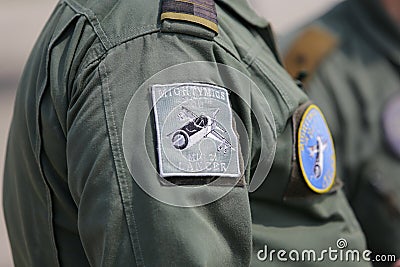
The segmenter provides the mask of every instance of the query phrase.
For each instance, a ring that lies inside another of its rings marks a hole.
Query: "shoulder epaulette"
[[[338,39],[332,34],[318,26],[312,26],[303,31],[292,44],[284,58],[284,64],[286,69],[292,77],[296,79],[301,76],[307,73],[306,77],[303,81],[305,84],[316,70],[323,59],[331,53],[338,43]]]
[[[203,26],[213,31],[217,34],[218,32],[218,25],[217,14],[214,0],[162,0],[161,16],[161,20],[167,20],[165,19],[175,20],[179,20],[183,21],[192,22]]]

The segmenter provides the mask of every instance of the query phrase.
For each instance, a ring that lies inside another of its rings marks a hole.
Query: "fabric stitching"
[[[46,85],[48,81],[48,73],[46,70],[46,75],[43,83],[40,87],[40,90],[37,97],[36,108],[36,138],[35,155],[37,163],[46,191],[46,198],[48,205],[48,221],[50,229],[48,230],[51,234],[52,248],[53,246],[55,256],[55,260],[60,267],[58,255],[58,251],[56,243],[55,238],[53,223],[53,205],[51,195],[51,191],[48,184],[43,170],[41,161],[42,145],[42,140],[40,126],[40,107],[41,103],[45,90]],[[51,51],[54,44],[59,37],[65,30],[70,24],[75,19],[81,15],[77,14],[72,17],[60,31],[56,33],[49,44],[46,54],[46,66],[50,65],[49,64]]]
[[[261,72],[263,76],[271,82],[277,90],[281,96],[288,108],[294,107],[293,106],[293,104],[289,101],[288,96],[284,91],[280,89],[280,88],[276,83],[275,81],[274,81],[263,72]],[[262,69],[262,66],[259,65],[261,64],[265,66],[265,65],[260,62],[259,60],[255,59],[254,62],[255,66],[256,64],[258,68]]]
[[[91,23],[94,30],[98,36],[100,40],[106,49],[109,49],[112,45],[108,37],[101,26],[101,25],[98,19],[93,11],[89,9],[82,6],[76,2],[74,0],[73,2],[69,0],[63,0],[68,6],[76,12],[80,14],[83,14],[89,21]]]
[[[123,203],[124,201],[124,194],[123,189],[127,189],[127,184],[122,181],[122,177],[126,177],[126,174],[124,170],[123,166],[120,166],[122,163],[120,146],[114,114],[111,97],[112,98],[110,89],[109,87],[107,70],[106,66],[104,62],[102,62],[99,67],[100,75],[103,69],[105,77],[104,83],[104,87],[107,92],[104,92],[104,106],[106,113],[106,119],[110,138],[112,153],[113,151],[114,162],[116,169],[118,180],[120,184],[121,196]],[[136,235],[129,230],[134,253],[136,262],[138,266],[145,266],[141,247],[138,235],[138,229],[136,223],[135,217],[133,212],[128,213],[126,205],[128,204],[124,203],[124,208],[126,216],[128,227],[132,222]],[[117,151],[114,151],[113,146],[114,141]],[[109,111],[110,118],[108,118],[107,114],[107,110]],[[131,223],[130,222],[129,218],[133,218]],[[121,171],[121,175],[117,174]],[[110,106],[107,108],[107,103]],[[134,208],[130,205],[132,210]],[[135,250],[136,246],[138,251]],[[114,132],[114,134],[111,133]]]

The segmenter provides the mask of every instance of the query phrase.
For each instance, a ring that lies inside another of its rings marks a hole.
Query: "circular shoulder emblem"
[[[318,193],[325,193],[329,191],[333,185],[336,174],[336,159],[333,141],[325,119],[320,109],[315,105],[310,105],[303,114],[299,127],[298,134],[298,153],[301,172],[308,186],[314,191]]]
[[[397,156],[400,157],[400,93],[397,93],[397,95],[391,98],[388,102],[383,113],[383,126],[385,134],[386,139],[390,147]]]

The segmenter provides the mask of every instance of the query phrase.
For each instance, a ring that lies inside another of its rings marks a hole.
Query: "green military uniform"
[[[245,1],[216,1],[217,23],[213,1],[90,1],[66,0],[59,3],[40,36],[27,63],[17,94],[13,121],[10,132],[4,179],[4,203],[7,225],[16,266],[240,266],[269,264],[257,260],[256,253],[267,245],[269,249],[326,249],[330,246],[336,248],[338,238],[345,238],[351,248],[363,250],[364,238],[340,188],[340,183],[331,179],[324,186],[324,195],[310,190],[301,172],[311,169],[298,164],[296,144],[298,129],[310,130],[313,125],[299,126],[305,108],[316,118],[321,118],[316,108],[310,109],[307,98],[278,63],[269,24],[256,16]],[[255,193],[248,195],[251,174],[257,173],[257,162],[274,164],[267,178]],[[215,156],[213,164],[196,171],[205,150]],[[190,190],[198,185],[202,193],[180,193],[173,184],[182,184],[179,188]],[[330,266],[331,262],[310,262],[308,266]],[[327,147],[330,151],[328,162],[334,163],[333,146]],[[203,196],[213,199],[206,205],[199,205]],[[214,185],[214,177],[219,174],[226,177]],[[366,266],[366,263],[342,263],[347,266]],[[334,165],[326,165],[333,179]],[[305,264],[284,262],[288,267]],[[206,128],[200,141],[194,139]],[[199,148],[200,153],[184,154]],[[208,93],[201,98],[197,94],[204,91]],[[263,155],[262,144],[268,151]],[[273,265],[281,265],[275,258]]]
[[[346,193],[366,235],[369,249],[378,254],[392,254],[400,258],[400,181],[399,177],[400,169],[400,133],[399,129],[400,83],[400,29],[384,10],[377,0],[350,0],[340,4],[307,27],[300,33],[287,53],[286,65],[294,76],[302,69],[308,69],[309,75],[306,80],[306,92],[322,109],[326,115],[336,143],[338,159],[338,175],[344,178]],[[391,263],[386,263],[381,266],[390,266]]]

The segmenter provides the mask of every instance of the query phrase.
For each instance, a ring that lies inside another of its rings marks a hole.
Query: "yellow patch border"
[[[326,120],[325,117],[320,109],[317,105],[313,104],[311,104],[305,111],[303,114],[298,130],[297,137],[297,153],[301,171],[304,179],[310,189],[317,193],[322,194],[327,193],[330,191],[334,184],[336,179],[337,170],[336,161],[336,153],[334,144],[331,132],[330,131]],[[304,124],[305,120],[312,109],[316,109],[321,115],[327,127],[328,127],[329,137],[333,145],[332,150],[334,154],[334,178],[331,183],[327,188],[322,190],[317,188],[310,182],[308,177],[304,169],[304,167],[301,152],[299,148],[300,147],[301,133],[301,129],[303,129]]]

